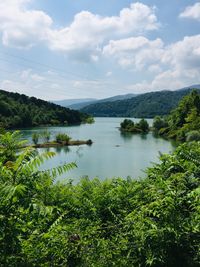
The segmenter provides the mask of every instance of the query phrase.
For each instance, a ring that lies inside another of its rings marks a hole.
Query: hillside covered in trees
[[[194,89],[190,94],[184,97],[183,98],[175,109],[172,110],[169,116],[163,118],[155,117],[153,125],[154,131],[160,135],[169,138],[175,139],[179,141],[185,141],[200,140],[200,92]]]
[[[122,100],[111,102],[107,102],[92,104],[80,110],[83,112],[85,112],[94,116],[107,117],[127,117],[148,118],[152,118],[159,114],[161,116],[169,114],[172,109],[176,107],[181,98],[189,93],[192,89],[184,89],[176,91],[165,91],[153,92],[139,95],[134,97],[130,99]]]
[[[32,97],[27,96],[22,94],[8,92],[6,91],[0,90],[0,127],[9,128],[17,128],[34,126],[47,125],[58,125],[79,124],[83,122],[89,118],[89,116],[80,112],[68,109],[52,103]]]

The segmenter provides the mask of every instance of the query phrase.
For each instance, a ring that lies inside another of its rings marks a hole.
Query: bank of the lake
[[[31,137],[34,132],[39,132],[47,128],[51,133],[52,141],[58,133],[66,133],[75,140],[86,140],[91,139],[93,142],[92,146],[87,145],[67,147],[43,148],[39,149],[41,152],[47,149],[56,152],[56,156],[44,164],[43,168],[51,168],[67,162],[76,162],[78,168],[71,171],[64,177],[70,178],[77,181],[82,176],[88,175],[91,178],[98,176],[102,179],[114,177],[125,177],[130,176],[134,178],[142,177],[144,174],[143,170],[154,162],[158,162],[159,152],[164,153],[168,153],[174,150],[174,145],[169,141],[159,138],[155,138],[151,132],[146,135],[134,134],[126,134],[120,133],[119,128],[120,123],[125,119],[123,118],[95,118],[95,124],[84,124],[79,126],[61,127],[37,128],[27,129],[22,131],[24,138],[31,140]],[[150,118],[147,122],[152,126],[152,121]],[[139,120],[134,118],[133,121],[137,122]]]

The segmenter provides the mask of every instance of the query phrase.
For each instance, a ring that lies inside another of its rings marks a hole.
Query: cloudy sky
[[[79,98],[103,98],[119,94],[138,93],[168,89],[172,90],[186,86],[200,83],[200,2],[189,0],[144,0],[140,2],[125,0],[103,0],[99,1],[89,0],[0,0],[0,88],[5,90],[18,92],[48,100]]]

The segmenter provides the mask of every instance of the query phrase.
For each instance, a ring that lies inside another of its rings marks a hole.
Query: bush
[[[119,125],[121,126],[120,129],[121,131],[135,133],[147,133],[149,131],[149,127],[148,123],[145,119],[141,119],[138,123],[135,124],[132,120],[128,119],[126,119]]]
[[[39,140],[39,134],[35,132],[35,133],[32,134],[32,140],[35,145],[37,145]]]
[[[141,119],[137,125],[140,127],[137,127],[143,131],[141,132],[147,133],[149,130],[149,124],[148,123],[145,119]]]
[[[49,142],[51,135],[51,133],[47,130],[46,130],[42,132],[41,134],[42,138],[43,136],[44,142]]]
[[[186,140],[190,142],[191,141],[200,141],[200,132],[196,130],[192,131],[190,131],[187,135],[187,136]]]
[[[61,143],[63,143],[68,144],[71,138],[71,136],[70,138],[67,134],[63,133],[60,133],[56,135],[56,142]]]
[[[164,120],[166,119],[161,118],[160,116],[156,116],[153,121],[153,128],[155,132],[159,132],[162,128],[164,128],[168,127],[168,123]]]

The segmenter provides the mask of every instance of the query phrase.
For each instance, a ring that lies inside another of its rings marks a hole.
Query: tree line
[[[175,109],[173,109],[169,115],[165,117],[160,117],[158,116],[154,118],[153,126],[155,133],[161,136],[177,140],[178,141],[185,141],[200,140],[200,95],[198,91],[194,90],[191,93],[183,98]]]
[[[91,117],[83,113],[65,108],[55,104],[42,100],[38,99],[34,97],[29,97],[25,95],[16,93],[12,93],[0,90],[0,127],[9,128],[20,128],[36,126],[47,125],[64,125],[79,124],[88,120],[90,122],[92,121]]]

